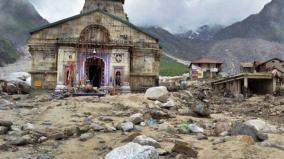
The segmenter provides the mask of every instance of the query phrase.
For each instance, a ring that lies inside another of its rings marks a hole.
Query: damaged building
[[[242,94],[246,97],[256,94],[259,95],[272,94],[283,87],[284,83],[284,61],[278,58],[274,58],[263,62],[257,61],[250,63],[241,63],[241,74],[223,79],[213,82],[213,87],[217,90],[225,92],[229,92],[235,96]]]
[[[125,84],[130,84],[132,90],[139,90],[158,85],[160,61],[160,47],[158,39],[148,34],[129,22],[128,18],[123,8],[124,0],[86,0],[84,7],[80,14],[36,29],[31,32],[31,36],[28,42],[29,50],[32,56],[32,68],[31,72],[32,78],[32,87],[40,89],[53,89],[58,85],[68,85],[74,87],[78,87],[89,82],[95,87],[121,86]]]

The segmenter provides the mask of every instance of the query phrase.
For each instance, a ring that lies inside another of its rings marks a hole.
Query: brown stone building
[[[222,71],[222,68],[223,62],[219,61],[215,59],[209,58],[201,58],[191,62],[190,68],[190,72],[193,79],[213,79],[218,77],[220,72]]]
[[[157,39],[141,30],[129,22],[123,8],[124,0],[86,0],[85,5],[80,14],[57,22],[46,25],[32,31],[31,36],[28,42],[29,49],[32,56],[32,84],[34,88],[53,89],[59,84],[75,86],[84,85],[88,80],[95,86],[99,87],[116,85],[120,86],[126,83],[130,83],[132,90],[139,90],[158,85],[160,58],[160,47]]]

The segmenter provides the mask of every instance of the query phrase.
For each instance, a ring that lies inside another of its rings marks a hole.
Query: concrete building
[[[28,42],[29,50],[32,56],[32,86],[41,89],[54,89],[57,84],[69,85],[74,87],[86,84],[89,80],[95,87],[112,86],[120,86],[124,83],[130,83],[132,90],[139,90],[158,85],[160,58],[160,47],[157,39],[141,30],[129,22],[126,14],[123,8],[124,0],[86,0],[84,7],[80,14],[66,19],[37,28],[31,32],[31,36]]]
[[[266,94],[271,94],[284,85],[284,63],[281,59],[275,58],[263,62],[257,61],[250,63],[242,63],[240,67],[241,69],[241,74],[231,77],[216,81],[212,83],[214,88],[220,91],[230,91],[233,95],[238,96],[236,95],[242,94],[247,97],[253,94],[263,95]]]
[[[222,71],[222,64],[224,63],[217,60],[209,58],[202,58],[194,61],[192,61],[192,62],[189,67],[190,67],[190,73],[193,79],[213,79],[218,77],[220,72]]]
[[[283,74],[284,72],[284,61],[278,58],[275,58],[268,60],[264,62],[256,64],[255,62],[255,71],[258,72],[271,72],[271,73],[276,71],[281,74]]]
[[[255,71],[254,63],[248,63],[250,62],[246,63],[240,63],[240,73],[254,73]]]
[[[235,96],[242,94],[246,97],[251,96],[249,95],[255,94],[260,95],[271,94],[275,92],[277,88],[277,80],[278,78],[273,76],[271,73],[249,73],[245,74],[241,74],[231,77],[216,81],[212,82],[214,89],[222,92],[229,91]]]

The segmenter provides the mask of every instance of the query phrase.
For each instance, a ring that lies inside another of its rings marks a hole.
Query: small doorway
[[[91,83],[94,87],[96,87],[100,88],[100,86],[104,85],[104,61],[101,59],[95,58],[97,59],[91,58],[86,61],[86,72],[89,79]]]

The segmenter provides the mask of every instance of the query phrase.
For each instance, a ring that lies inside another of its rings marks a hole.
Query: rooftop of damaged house
[[[190,57],[190,62],[184,59],[179,59],[166,52],[169,47],[162,47],[165,43],[165,39],[152,30],[148,31],[131,23],[124,9],[125,0],[85,0],[83,8],[79,14],[51,23],[44,23],[31,30],[27,41],[27,45],[29,57],[24,57],[11,64],[0,68],[0,159],[167,159],[220,159],[224,158],[233,159],[284,159],[284,61],[280,58],[262,60],[238,62],[239,72],[232,75],[226,73],[229,62],[220,56],[204,55]],[[161,73],[166,71],[170,69],[177,76],[167,76]],[[178,36],[170,40],[171,44],[176,43],[182,43],[180,39],[173,42]],[[180,37],[185,41],[190,42],[195,41],[192,36],[190,40]],[[183,67],[182,71],[174,67]],[[4,0],[8,4],[12,0]],[[1,36],[0,38],[0,54],[1,52]]]

